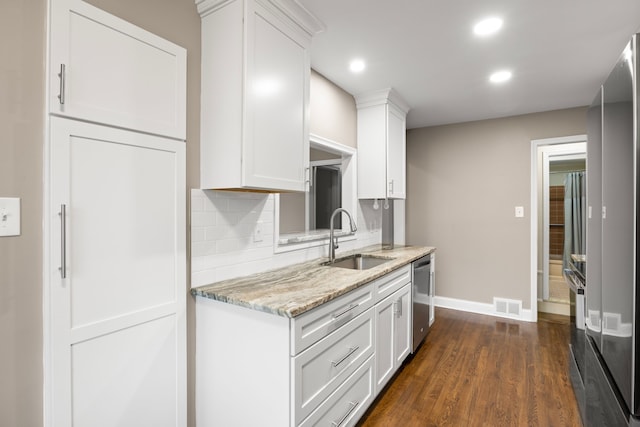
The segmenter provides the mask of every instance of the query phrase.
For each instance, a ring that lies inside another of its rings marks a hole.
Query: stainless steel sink
[[[329,262],[322,263],[326,266],[358,270],[366,270],[383,264],[394,259],[364,254],[355,254],[349,256],[337,259],[333,263]]]

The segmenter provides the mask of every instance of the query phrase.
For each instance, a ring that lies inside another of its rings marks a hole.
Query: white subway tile
[[[191,197],[191,212],[200,212],[204,211],[204,198],[201,193],[194,193],[192,190]]]
[[[216,225],[217,220],[216,215],[211,212],[192,212],[191,217],[191,227],[198,227],[211,226]]]
[[[192,242],[191,246],[191,250],[192,256],[200,257],[203,256],[211,255],[215,253],[216,247],[215,242],[201,241]]]
[[[192,286],[199,286],[234,277],[242,276],[327,256],[327,245],[314,246],[303,250],[291,251],[275,254],[274,245],[275,197],[271,194],[201,190],[192,190],[191,226],[192,230]],[[370,201],[358,203],[358,220],[359,230],[356,240],[341,243],[340,251],[380,243],[381,233],[378,226],[381,222],[381,210],[372,210]],[[259,221],[262,228],[262,242],[253,242],[253,234]]]
[[[240,239],[221,239],[216,241],[215,240],[216,253],[219,254],[233,252],[237,251],[241,249],[245,246]]]
[[[221,226],[233,226],[238,223],[238,214],[226,211],[220,211],[216,213],[217,224]]]
[[[191,288],[208,285],[216,282],[220,280],[218,277],[216,270],[205,270],[201,271],[192,272],[191,281]]]
[[[205,239],[205,228],[203,227],[193,227],[192,225],[191,230],[191,242],[197,242],[204,241]]]

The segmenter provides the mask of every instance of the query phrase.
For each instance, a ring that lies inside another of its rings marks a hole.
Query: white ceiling
[[[311,67],[352,95],[389,87],[395,88],[411,107],[407,120],[407,127],[412,128],[477,120],[588,105],[613,66],[633,33],[640,30],[640,0],[298,0],[326,26],[326,30],[313,38]],[[502,17],[504,24],[500,32],[487,38],[476,38],[471,27],[482,18],[494,15]],[[498,86],[488,83],[489,73],[506,67],[514,72],[511,81]],[[347,70],[349,61],[357,56],[364,59],[368,66],[363,73],[356,75]]]

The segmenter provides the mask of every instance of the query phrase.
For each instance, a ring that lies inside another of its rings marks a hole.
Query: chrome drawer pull
[[[352,310],[359,306],[359,304],[354,304],[352,303],[344,310],[338,313],[335,313],[332,315],[333,319],[336,319],[346,314]]]
[[[353,402],[349,402],[350,407],[349,408],[345,415],[338,421],[334,421],[332,422],[332,426],[337,427],[341,426],[350,415],[355,409],[359,405],[359,401],[354,401],[356,402],[351,401]]]
[[[65,104],[65,67],[66,69],[65,64],[61,64],[60,67],[60,72],[58,75],[60,82],[58,99],[60,104],[63,105]]]
[[[350,347],[348,353],[342,357],[342,358],[337,361],[332,361],[331,363],[333,367],[337,367],[339,365],[347,359],[354,353],[359,349],[359,346],[354,346],[356,347]]]

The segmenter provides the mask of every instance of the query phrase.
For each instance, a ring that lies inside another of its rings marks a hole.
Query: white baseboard
[[[520,315],[521,316],[506,315],[502,313],[496,313],[493,304],[483,303],[472,301],[439,296],[434,296],[434,302],[435,306],[468,312],[492,316],[497,317],[506,318],[524,321],[533,322],[537,322],[537,316],[533,317],[531,309],[522,309]]]

